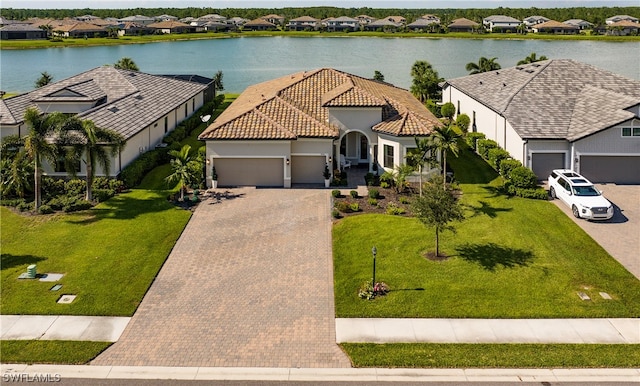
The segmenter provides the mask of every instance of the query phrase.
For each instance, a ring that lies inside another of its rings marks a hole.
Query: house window
[[[640,137],[640,127],[623,127],[622,130],[622,137]]]
[[[164,133],[166,134],[168,131],[168,117],[164,117]]]
[[[195,111],[195,99],[192,99],[192,111]]]
[[[55,172],[68,172],[68,170],[66,166],[64,161],[60,160],[58,160],[55,165]],[[74,163],[75,172],[78,173],[81,171],[81,162],[82,161],[78,160]]]
[[[184,106],[184,112],[186,118],[188,115],[188,105],[186,102]]]
[[[458,99],[457,104],[457,115],[460,115],[461,114],[460,107],[460,102]]]
[[[383,164],[385,168],[393,168],[394,166],[394,147],[389,145],[384,145],[384,164]]]

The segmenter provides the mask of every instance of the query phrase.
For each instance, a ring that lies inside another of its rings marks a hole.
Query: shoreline
[[[112,38],[68,38],[61,41],[39,40],[3,40],[0,45],[0,50],[11,50],[86,47],[153,43],[173,41],[210,40],[249,37],[280,37],[303,38],[336,38],[351,37],[429,39],[470,39],[483,40],[487,39],[506,40],[555,40],[623,42],[640,42],[640,36],[581,35],[552,35],[526,34],[522,35],[514,34],[502,34],[452,33],[419,33],[409,32],[395,33],[373,32],[308,32],[286,31],[249,31],[251,32],[177,34],[134,36],[121,37],[116,39]]]

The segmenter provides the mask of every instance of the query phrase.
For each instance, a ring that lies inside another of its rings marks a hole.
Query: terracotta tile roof
[[[76,32],[80,31],[93,32],[104,31],[105,29],[104,27],[93,24],[81,22],[77,22],[74,24],[67,24],[55,27],[55,31],[56,30],[67,32],[76,31]]]
[[[162,29],[166,29],[183,28],[192,27],[188,24],[186,24],[178,21],[174,21],[168,20],[170,21],[163,21],[155,23],[150,24],[147,26],[151,28]]]
[[[550,28],[555,29],[569,29],[573,30],[577,29],[577,27],[573,25],[568,24],[553,20],[549,20],[549,21],[543,23],[537,24],[532,27],[533,28],[540,30],[541,29],[546,29]]]
[[[640,28],[640,23],[635,22],[628,20],[621,20],[608,25],[611,27],[623,27],[629,28],[636,29]]]
[[[338,138],[340,129],[329,122],[329,107],[369,107],[382,109],[382,122],[378,125],[374,126],[372,130],[398,136],[411,135],[429,135],[435,127],[441,125],[438,119],[407,91],[385,83],[363,78],[333,69],[325,68],[312,71],[300,72],[251,86],[200,135],[201,140],[240,139],[294,139],[300,137],[325,138]]]
[[[627,110],[631,107],[640,104],[640,81],[602,70],[590,65],[567,59],[544,61],[447,80],[445,84],[451,85],[506,118],[515,131],[524,139],[566,139],[574,141],[630,119],[635,115]]]
[[[448,27],[464,27],[475,26],[479,26],[479,23],[473,21],[465,18],[460,18],[452,21],[453,22],[448,25]]]

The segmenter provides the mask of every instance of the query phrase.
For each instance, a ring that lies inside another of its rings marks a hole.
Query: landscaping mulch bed
[[[369,196],[358,196],[355,198],[349,195],[343,195],[333,198],[334,208],[338,202],[345,202],[348,206],[356,202],[359,206],[360,210],[356,212],[350,211],[340,211],[340,217],[344,217],[366,213],[374,213],[385,214],[390,204],[394,205],[405,212],[397,215],[408,217],[412,216],[410,205],[412,198],[417,191],[412,187],[401,193],[396,192],[393,188],[382,188],[376,185],[368,190],[377,189],[380,194],[376,200],[378,204],[372,205]]]

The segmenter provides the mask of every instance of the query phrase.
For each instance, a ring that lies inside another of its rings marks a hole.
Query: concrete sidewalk
[[[3,381],[25,381],[38,377],[42,378],[48,376],[52,379],[62,379],[73,378],[113,380],[118,379],[193,380],[245,381],[306,382],[320,381],[329,382],[355,382],[359,384],[370,382],[487,382],[492,384],[499,383],[546,382],[550,383],[565,382],[595,383],[602,382],[619,382],[634,383],[640,381],[640,369],[430,369],[348,368],[279,368],[259,367],[253,368],[231,367],[161,367],[139,366],[77,366],[5,364],[0,366]]]
[[[640,344],[640,319],[394,319],[364,318],[344,319],[336,318],[336,339],[338,343],[416,343],[420,342],[428,343],[561,343],[592,344],[596,343],[611,344]]]
[[[129,317],[76,316],[51,316],[29,315],[0,315],[0,336],[2,340],[65,340],[88,341],[115,342],[119,339],[130,319]]]

